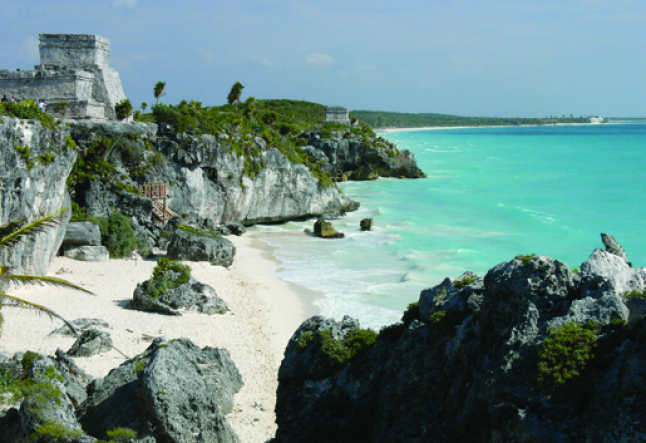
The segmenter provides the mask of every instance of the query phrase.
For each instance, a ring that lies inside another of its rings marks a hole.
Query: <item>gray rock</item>
[[[374,220],[371,218],[365,218],[360,221],[360,227],[362,231],[370,231],[371,229],[374,225]]]
[[[170,239],[167,250],[168,257],[176,260],[199,261],[207,261],[212,264],[226,267],[231,266],[236,252],[236,248],[229,240],[208,235],[201,235],[188,232],[180,228],[173,232]]]
[[[225,302],[219,298],[215,290],[210,286],[199,282],[191,276],[189,282],[167,291],[158,298],[151,297],[146,291],[146,282],[138,284],[133,294],[133,300],[129,306],[130,308],[144,311],[161,313],[167,315],[181,315],[180,310],[193,310],[210,315],[217,314],[223,314],[227,312],[228,308]],[[169,271],[165,274],[173,282],[177,275],[174,271]]]
[[[72,222],[68,224],[63,241],[62,246],[101,246],[101,236],[99,226],[90,222]]]
[[[606,251],[617,256],[623,258],[627,263],[628,261],[626,254],[624,250],[618,242],[611,236],[604,233],[601,233],[602,242],[606,248]]]
[[[97,330],[88,329],[81,332],[80,335],[68,351],[67,354],[73,357],[88,357],[102,353],[107,352],[112,349],[112,340],[108,332]]]
[[[19,409],[13,408],[6,412],[0,420],[0,442],[15,443],[33,443],[32,435],[38,435],[37,431],[40,426],[53,422],[57,423],[60,428],[67,430],[68,437],[65,441],[76,443],[90,443],[96,441],[85,435],[75,415],[74,406],[68,397],[64,383],[55,376],[45,374],[49,367],[57,368],[56,362],[46,358],[34,362],[29,372],[29,376],[34,383],[31,394],[22,401]]]
[[[377,443],[396,441],[453,443],[463,441],[498,442],[594,442],[646,440],[644,413],[646,406],[646,358],[642,340],[646,337],[646,304],[641,297],[633,297],[626,306],[620,289],[634,286],[643,272],[630,269],[624,259],[597,249],[576,277],[565,264],[547,257],[519,257],[495,266],[483,277],[467,285],[462,278],[448,279],[420,294],[419,317],[406,325],[393,325],[387,334],[380,336],[361,362],[332,365],[322,354],[318,336],[302,335],[327,329],[342,342],[359,323],[347,317],[341,323],[317,317],[304,322],[291,339],[280,367],[276,409],[277,440],[283,443],[318,441],[355,441]],[[593,362],[581,370],[582,375],[557,389],[538,383],[538,353],[547,336],[566,323],[586,324],[591,321],[599,323]],[[614,320],[628,320],[628,327]]]
[[[239,442],[238,438],[224,416],[233,409],[233,396],[242,386],[242,379],[227,350],[206,347],[201,349],[185,338],[168,342],[157,338],[144,353],[121,365],[103,379],[95,380],[88,389],[89,398],[77,410],[79,419],[87,433],[99,438],[105,438],[107,431],[119,427],[127,427],[137,431],[139,436],[165,436],[163,441],[183,443],[212,441],[226,443]]]
[[[77,331],[81,331],[91,329],[109,329],[109,324],[102,320],[98,319],[84,318],[78,319],[70,321],[77,330]],[[56,329],[49,333],[50,336],[58,334],[68,336],[75,336],[74,332],[70,328],[70,327],[65,324],[61,327]]]
[[[239,236],[243,235],[246,231],[246,229],[242,224],[238,223],[228,223],[226,226],[233,235]]]
[[[76,409],[87,397],[86,387],[95,379],[87,374],[80,368],[74,362],[63,350],[57,348],[55,361],[59,372],[63,378],[63,383],[66,394]]]
[[[64,246],[64,256],[76,260],[80,261],[97,262],[109,260],[109,250],[104,246]]]
[[[23,220],[29,223],[70,205],[65,182],[77,157],[76,150],[66,148],[70,130],[63,125],[49,130],[40,123],[0,116],[0,178],[0,225]],[[13,268],[15,274],[46,275],[48,266],[60,247],[69,219],[69,211],[59,225],[26,238],[10,249],[4,248],[0,253],[0,262]],[[15,146],[29,147],[31,166],[24,160]],[[38,156],[54,153],[55,157],[51,163],[45,164],[37,161]]]
[[[616,255],[597,248],[593,252],[588,260],[581,265],[581,277],[583,281],[582,287],[584,296],[598,297],[608,292],[618,295],[623,295],[628,292],[635,290],[641,292],[644,288],[644,280],[639,271],[634,269],[629,266],[626,260]]]

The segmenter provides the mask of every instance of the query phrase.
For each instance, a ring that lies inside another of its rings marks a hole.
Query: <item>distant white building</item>
[[[330,106],[326,108],[326,122],[332,122],[346,124],[350,124],[351,122],[349,118],[349,110],[347,107],[337,106]]]
[[[588,119],[588,123],[594,124],[598,124],[603,123],[604,119],[603,117],[597,116],[589,116]]]

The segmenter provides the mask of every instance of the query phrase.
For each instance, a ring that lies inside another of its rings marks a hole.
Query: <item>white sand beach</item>
[[[49,268],[49,275],[64,278],[93,292],[96,296],[45,286],[19,287],[10,293],[51,308],[66,319],[95,318],[108,322],[114,346],[128,356],[133,357],[147,348],[154,337],[162,336],[167,339],[187,337],[200,347],[208,346],[228,349],[243,378],[244,386],[234,399],[236,406],[228,418],[242,442],[263,442],[274,436],[276,426],[274,412],[278,367],[288,340],[302,321],[318,312],[310,302],[317,294],[272,276],[279,268],[269,247],[247,233],[244,237],[227,237],[236,245],[237,251],[233,265],[228,269],[203,262],[186,262],[192,269],[192,275],[198,280],[213,287],[231,310],[227,314],[210,316],[194,312],[175,317],[124,309],[138,283],[148,279],[155,265],[155,260],[113,260],[95,263],[76,261],[63,257],[55,257]],[[16,352],[29,350],[51,356],[58,347],[67,352],[75,338],[48,334],[63,324],[31,310],[8,307],[2,310],[5,321],[0,339],[0,351],[12,356]],[[126,360],[118,351],[112,350],[104,354],[86,358],[76,358],[75,362],[93,377],[102,377]]]

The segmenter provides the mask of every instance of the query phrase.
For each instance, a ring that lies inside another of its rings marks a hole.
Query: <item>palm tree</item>
[[[146,102],[142,102],[141,107],[143,113],[145,113],[146,108],[147,110],[148,104]]]
[[[235,104],[237,110],[237,104],[239,103],[241,95],[242,89],[246,86],[243,86],[238,80],[232,87],[229,94],[228,93],[227,99],[229,104]]]
[[[159,81],[155,84],[154,89],[154,96],[157,100],[156,104],[158,104],[159,98],[165,95],[164,90],[166,83],[161,81]]]
[[[63,208],[53,213],[28,224],[23,220],[4,225],[0,225],[0,250],[14,246],[23,238],[45,231],[49,227],[59,224],[61,218],[66,212],[68,208]],[[53,277],[13,274],[10,266],[0,265],[0,286],[7,286],[10,282],[18,285],[37,284],[48,284],[54,286],[68,288],[80,291],[89,294],[94,295],[93,293],[79,286],[73,284],[65,280]],[[79,334],[71,323],[51,309],[41,305],[34,303],[22,298],[11,295],[0,289],[0,301],[6,301],[8,305],[27,307],[46,314],[51,318],[55,317],[61,320],[77,335]]]

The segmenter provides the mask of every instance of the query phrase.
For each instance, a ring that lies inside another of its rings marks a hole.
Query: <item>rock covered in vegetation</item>
[[[89,397],[78,409],[79,420],[88,434],[105,439],[108,431],[117,428],[129,428],[135,430],[140,438],[144,436],[156,437],[159,441],[185,443],[210,441],[226,443],[239,442],[238,438],[224,416],[233,410],[233,396],[243,385],[241,377],[227,350],[207,347],[200,349],[188,339],[167,341],[157,338],[146,351],[111,371],[105,378],[95,380],[88,388]]]
[[[406,150],[398,151],[394,144],[377,136],[368,129],[369,133],[361,133],[361,131],[351,127],[342,125],[334,125],[335,130],[326,130],[325,125],[321,131],[314,131],[301,135],[310,151],[311,155],[324,162],[323,170],[330,173],[338,181],[355,180],[372,180],[382,177],[409,178],[423,178],[427,176],[419,169],[411,152]]]
[[[96,440],[85,435],[75,414],[75,408],[72,402],[73,397],[68,395],[66,385],[70,380],[70,371],[66,372],[67,380],[62,376],[57,367],[57,362],[51,359],[36,355],[32,362],[25,364],[26,360],[22,358],[22,365],[28,372],[27,378],[21,381],[21,385],[27,395],[22,399],[19,409],[12,408],[4,412],[4,416],[0,418],[0,443],[31,443],[35,441],[67,441],[77,443],[90,443]],[[76,375],[83,373],[72,362],[64,361],[60,365],[72,369]],[[53,440],[50,436],[58,436],[58,440]]]
[[[169,258],[176,260],[199,261],[207,261],[214,265],[228,267],[232,265],[236,250],[235,246],[229,240],[209,231],[204,231],[189,227],[185,225],[180,225],[172,234],[167,249],[167,254]]]
[[[646,378],[646,319],[640,302],[644,300],[646,269],[631,269],[623,259],[598,248],[575,274],[563,263],[545,256],[518,256],[491,269],[484,278],[468,273],[456,279],[447,279],[439,285],[421,292],[419,303],[410,306],[401,323],[385,327],[361,359],[349,359],[338,365],[339,346],[322,345],[321,332],[326,330],[349,349],[348,336],[360,326],[347,317],[341,323],[314,317],[301,325],[289,342],[279,374],[277,406],[277,440],[282,443],[320,441],[387,442],[391,441],[572,442],[640,441],[646,438],[646,385],[640,381]],[[626,325],[626,320],[635,315],[639,317]]]
[[[69,137],[69,129],[64,125],[50,124],[51,128],[44,126],[41,122],[32,120],[22,120],[0,115],[0,174],[2,181],[0,188],[0,225],[21,220],[31,222],[65,207],[70,207],[70,201],[66,189],[65,181],[77,157],[74,141]],[[58,250],[63,239],[69,217],[69,214],[59,225],[28,237],[9,250],[4,249],[0,262],[13,268],[13,273],[20,274],[46,275],[49,263]]]
[[[162,258],[158,260],[158,264],[154,270],[151,279],[138,284],[133,294],[133,299],[129,306],[133,309],[170,315],[181,315],[181,310],[194,310],[209,315],[226,313],[228,308],[225,302],[219,298],[215,290],[210,286],[199,282],[190,275],[190,267]]]
[[[324,220],[320,216],[314,224],[314,232],[317,237],[332,239],[337,238],[344,238],[344,234],[338,232],[332,227],[332,223]]]

